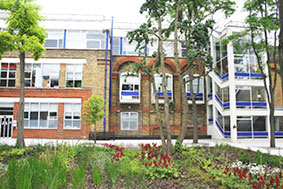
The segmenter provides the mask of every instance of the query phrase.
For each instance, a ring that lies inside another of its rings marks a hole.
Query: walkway
[[[198,144],[193,144],[191,140],[184,140],[184,146],[193,146],[197,145],[206,146],[210,146],[210,147],[221,144],[225,145],[226,144],[236,147],[244,149],[249,149],[253,151],[257,151],[258,150],[264,153],[269,153],[273,155],[278,155],[283,156],[283,139],[276,139],[276,148],[269,148],[269,139],[241,139],[234,143],[227,139],[220,140],[210,139],[200,139]],[[44,139],[25,139],[26,146],[41,144],[39,145],[51,144],[55,145],[60,144],[67,144],[71,145],[84,144],[93,144],[95,141],[85,140],[70,140],[64,139],[66,140]],[[100,140],[96,142],[99,145],[106,143],[111,144],[120,145],[131,148],[137,148],[140,144],[153,143],[161,144],[161,140]],[[17,139],[4,138],[0,138],[0,144],[15,145]],[[175,140],[172,141],[175,143]]]

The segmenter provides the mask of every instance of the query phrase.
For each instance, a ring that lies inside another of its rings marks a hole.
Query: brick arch
[[[187,62],[187,60],[185,60],[180,63],[180,68],[181,70],[186,66]]]
[[[124,57],[118,60],[118,61],[114,63],[113,70],[115,72],[117,72],[118,71],[120,66],[125,63],[128,62],[137,62],[142,63],[142,62],[139,58],[135,57]]]
[[[174,63],[172,63],[174,62],[169,59],[165,59],[164,62],[166,64],[171,68],[174,73],[177,73],[176,67]],[[146,65],[151,67],[153,64],[155,60],[156,59],[153,59]]]

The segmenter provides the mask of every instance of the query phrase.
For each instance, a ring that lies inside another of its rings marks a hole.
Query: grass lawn
[[[71,146],[66,145],[54,146],[33,146],[23,149],[19,149],[4,145],[0,146],[0,188],[22,188],[26,189],[43,188],[171,188],[279,188],[283,187],[283,179],[281,173],[282,157],[274,156],[257,152],[235,148],[227,145],[221,145],[213,147],[182,147],[179,143],[174,148],[174,154],[172,158],[162,154],[162,147],[152,144],[147,144],[141,145],[139,149],[129,149],[118,146],[107,144],[96,148],[93,144],[88,144]]]

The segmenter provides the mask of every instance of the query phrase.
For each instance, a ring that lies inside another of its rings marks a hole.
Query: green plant
[[[103,175],[99,169],[97,168],[92,168],[92,177],[93,181],[96,186],[101,185],[104,181]]]
[[[173,148],[175,152],[179,152],[178,153],[182,152],[183,145],[182,144],[179,139],[177,139],[175,144]]]
[[[106,163],[106,173],[110,182],[112,185],[113,188],[114,186],[115,185],[117,180],[118,180],[120,173],[120,162],[114,161],[112,162],[110,161]]]
[[[85,171],[86,171],[84,167],[82,166],[77,166],[73,168],[70,172],[70,173],[73,183],[70,185],[77,189],[79,189],[84,188],[85,176]]]

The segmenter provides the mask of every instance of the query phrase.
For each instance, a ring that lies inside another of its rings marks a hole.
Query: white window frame
[[[139,121],[138,116],[138,112],[121,112],[121,130],[138,130]],[[136,128],[134,129],[130,129],[130,122],[133,122],[134,120],[135,118],[136,124]],[[123,121],[128,121],[128,128],[124,128],[123,125]],[[134,117],[132,116],[135,115]],[[127,115],[129,116],[126,116]]]
[[[81,128],[81,103],[65,103],[64,106],[64,129],[80,130]],[[80,127],[78,128],[79,127],[74,127],[74,121],[79,121],[80,123]],[[75,105],[80,106],[80,110],[76,112],[75,110],[74,112],[74,107]],[[71,105],[72,107],[71,109],[67,109],[66,107],[67,105]],[[66,125],[66,121],[70,121],[71,123],[71,127],[70,125]],[[69,119],[67,118],[66,120],[66,117],[68,113],[70,114],[67,116],[71,116],[71,118]],[[79,116],[79,119],[75,119],[75,117],[76,117]]]
[[[196,103],[198,104],[202,104],[204,103],[204,77],[200,77],[199,82],[200,86],[199,84],[199,93],[202,93],[203,95],[202,94],[202,99],[196,99]],[[189,83],[185,83],[185,88],[186,94],[189,93],[190,93],[190,86],[189,88],[190,83],[188,82]],[[191,82],[193,82],[193,86],[196,86],[197,88],[198,78],[195,79]],[[184,81],[187,81],[189,77],[190,76],[186,75],[184,77]],[[191,105],[192,101],[191,99],[190,101],[190,97],[187,97],[188,104],[189,102]],[[195,73],[194,77],[200,76],[196,74]],[[194,90],[194,87],[193,88]]]
[[[7,87],[12,88],[10,87],[15,87],[16,83],[16,79],[17,75],[16,69],[14,70],[10,69],[11,64],[14,64],[17,68],[17,64],[16,63],[4,62],[0,62],[0,80],[3,81],[1,80],[6,80],[6,85],[4,86],[0,86],[1,87],[5,87],[5,88]],[[6,69],[3,71],[2,70],[2,64],[8,64],[8,65],[7,69]],[[14,79],[14,86],[9,86],[9,81],[13,81]],[[6,77],[2,77],[2,72],[5,72],[6,72]],[[11,78],[10,76],[10,73],[14,73],[15,77]]]
[[[127,73],[125,72],[120,74],[120,88],[119,92],[120,96],[120,102],[123,103],[140,103],[140,97],[141,81],[140,77],[141,78],[140,74],[131,73]],[[133,96],[127,95],[122,95],[122,92],[138,92],[139,95],[138,96],[134,95]],[[132,85],[132,90],[123,90],[123,85],[126,85],[124,84]],[[138,86],[138,90],[134,89],[137,87],[135,86]],[[128,75],[130,76],[127,76]]]
[[[24,109],[25,114],[25,116],[27,112],[27,117],[24,116],[24,121],[28,123],[27,126],[25,123],[24,125],[24,129],[57,129],[58,127],[58,103],[45,103],[41,102],[37,103],[31,102],[27,102],[29,103],[25,103],[25,111]],[[40,113],[42,112],[46,112],[46,110],[42,111],[41,108],[41,107],[43,104],[46,105],[48,105],[47,116],[47,125],[46,127],[42,126],[40,126]],[[37,126],[31,126],[30,122],[31,112],[36,112],[38,113]],[[55,121],[57,122],[56,127],[49,127],[50,125],[50,121]],[[36,104],[38,108],[36,109],[38,110],[32,110],[31,106],[33,105],[31,104]],[[51,113],[55,113],[56,112],[56,117],[54,118],[52,118]],[[56,105],[56,110],[55,109],[51,109],[51,105]]]
[[[172,85],[168,85],[166,86],[167,90],[167,94],[169,92],[171,92],[171,97],[167,96],[169,97],[169,101],[172,102],[173,102],[174,93],[173,92],[173,74],[166,73],[167,82],[170,82],[168,83]],[[162,88],[162,78],[161,74],[154,74],[155,85],[157,92],[159,92],[163,93]],[[152,103],[155,103],[155,97],[153,89],[153,84],[152,86]],[[165,97],[159,97],[159,103],[164,103],[164,99],[163,98]],[[158,89],[160,86],[160,92]],[[160,82],[158,81],[159,79],[160,81]]]
[[[83,65],[81,64],[67,64],[66,67],[66,77],[65,82],[66,80],[65,84],[66,88],[82,88],[83,76]],[[75,84],[76,81],[80,81],[81,83],[80,87],[76,87]],[[68,71],[68,67],[70,66],[74,66],[74,67],[73,71]],[[72,81],[73,82],[73,86],[67,86],[68,81]],[[79,74],[79,72],[81,76],[80,79],[76,79],[76,74]],[[69,78],[68,80],[68,74],[71,73],[72,73],[72,78]],[[80,66],[81,66],[81,71],[77,71],[77,67]]]
[[[63,48],[64,44],[64,30],[51,30],[47,31],[47,36],[46,41],[50,40],[55,41],[57,41],[57,43],[56,47],[44,47],[47,48]],[[49,37],[49,34],[55,34],[55,33],[60,35],[61,33],[61,37],[53,37],[55,36]],[[62,40],[62,44],[60,44],[60,40]]]
[[[106,37],[104,36],[106,35],[98,31],[86,31],[86,36],[85,34],[86,40],[86,48],[89,49],[104,49],[106,45],[105,43],[106,43],[105,39]],[[89,48],[87,45],[88,42],[93,42],[91,41],[99,42],[99,47],[97,48]],[[88,38],[87,35],[90,34],[101,35],[104,37],[100,39],[101,38]]]

